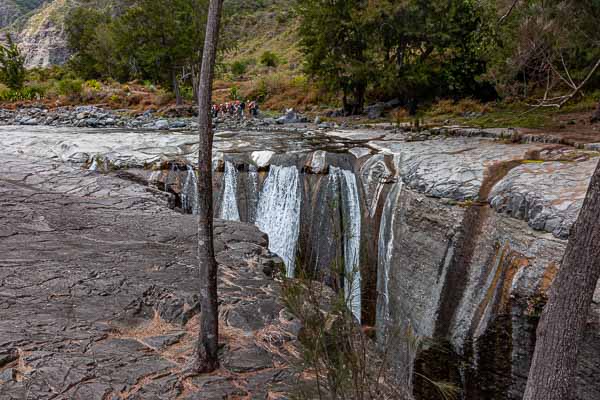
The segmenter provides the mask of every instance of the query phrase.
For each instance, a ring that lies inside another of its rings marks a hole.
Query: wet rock
[[[318,174],[327,174],[328,172],[327,156],[327,152],[319,150],[314,152],[307,160],[307,162],[305,166],[305,170],[309,173]]]

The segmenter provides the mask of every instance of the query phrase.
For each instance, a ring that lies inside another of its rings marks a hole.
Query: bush
[[[42,88],[36,87],[25,87],[19,90],[10,89],[6,89],[0,90],[0,101],[12,102],[19,101],[23,101],[40,100],[44,96],[44,92]]]
[[[93,91],[100,91],[101,89],[101,84],[96,80],[93,79],[91,80],[86,81],[84,85],[86,89],[89,89]]]
[[[13,41],[11,36],[7,33],[6,38],[7,43],[6,46],[0,44],[0,81],[10,88],[16,91],[22,90],[26,75],[26,71],[24,65],[25,58],[20,52],[17,46]]]
[[[78,96],[82,93],[83,87],[84,82],[80,79],[63,78],[57,82],[57,89],[59,94],[72,98]]]
[[[234,101],[240,99],[240,95],[239,88],[236,86],[234,86],[230,88],[229,98]]]
[[[264,51],[266,52],[263,52],[260,58],[260,63],[268,67],[277,67],[279,63],[279,58],[275,53],[268,51]]]
[[[239,76],[243,75],[246,71],[247,70],[248,62],[246,61],[236,61],[231,64],[230,70],[231,68],[231,73],[235,75],[235,76]]]

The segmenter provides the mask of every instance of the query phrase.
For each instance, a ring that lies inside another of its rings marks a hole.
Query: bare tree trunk
[[[182,105],[182,99],[178,81],[177,77],[177,73],[175,68],[173,68],[171,72],[173,89],[176,99],[176,105],[178,106]]]
[[[223,0],[210,0],[201,72],[198,104],[199,108],[199,154],[198,167],[199,171],[198,184],[198,263],[200,278],[201,311],[200,316],[200,328],[197,346],[197,356],[194,367],[197,372],[210,372],[218,368],[218,305],[217,282],[217,266],[214,255],[213,234],[212,152],[213,136],[210,111],[212,84]]]
[[[600,163],[592,178],[580,215],[572,230],[560,269],[550,290],[548,302],[543,311],[537,330],[536,345],[523,400],[566,400],[575,397],[574,379],[576,371],[578,350],[589,313],[589,309],[600,274],[600,188]]]

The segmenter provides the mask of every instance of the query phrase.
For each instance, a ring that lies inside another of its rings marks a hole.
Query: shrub
[[[17,101],[21,101],[40,100],[44,96],[44,92],[42,88],[33,86],[31,87],[25,87],[19,90],[9,89],[5,88],[0,91],[0,101],[13,102]]]
[[[231,68],[231,73],[235,75],[235,76],[239,76],[243,75],[246,71],[247,70],[248,62],[246,61],[236,61],[231,64],[230,70]]]
[[[89,80],[84,83],[85,88],[94,91],[100,91],[101,89],[101,85],[97,80],[91,79],[93,80]]]
[[[279,63],[279,58],[275,53],[268,51],[264,51],[266,52],[263,52],[260,58],[260,63],[268,67],[277,67]]]
[[[57,82],[58,93],[65,96],[70,97],[74,97],[78,96],[82,93],[83,87],[83,81],[80,79],[63,78]]]
[[[303,88],[307,86],[308,84],[308,80],[306,76],[304,75],[296,75],[298,76],[294,76],[291,81],[292,86],[297,87],[301,87]]]
[[[230,88],[230,91],[229,96],[230,100],[238,100],[240,99],[240,95],[239,88],[236,86],[234,86]]]
[[[26,72],[24,65],[25,59],[21,54],[17,46],[13,41],[11,36],[7,33],[6,38],[7,43],[6,46],[0,44],[0,80],[10,88],[14,90],[18,90],[22,89],[25,80]]]

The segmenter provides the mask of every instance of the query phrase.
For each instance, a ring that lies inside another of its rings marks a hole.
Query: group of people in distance
[[[249,116],[253,118],[258,117],[258,105],[256,101],[251,101],[237,100],[233,102],[229,102],[218,104],[213,104],[211,108],[212,116],[213,118],[224,117],[228,117],[232,118],[243,119],[246,117],[245,112],[248,107]]]

